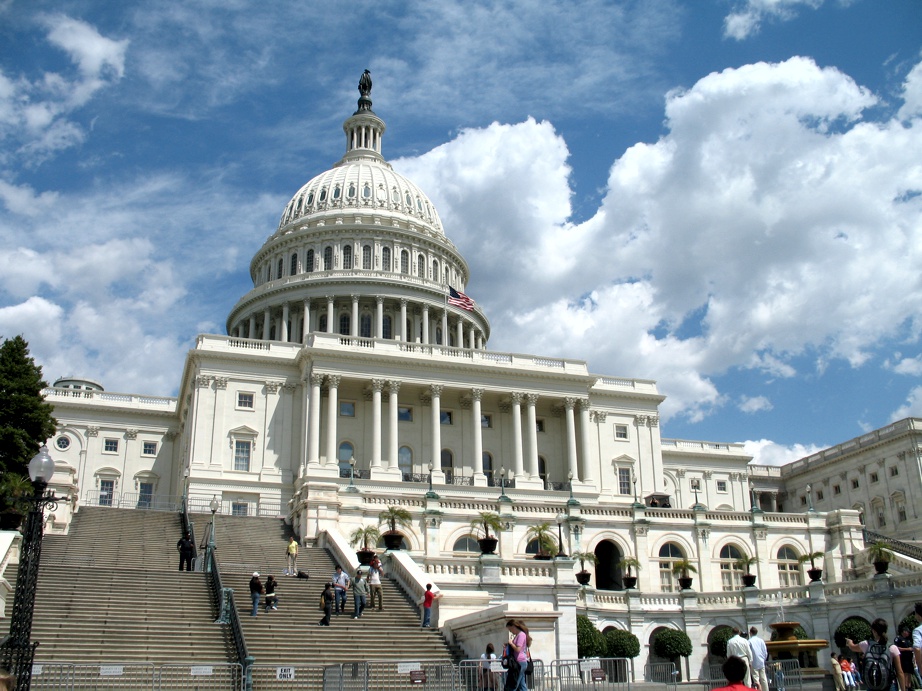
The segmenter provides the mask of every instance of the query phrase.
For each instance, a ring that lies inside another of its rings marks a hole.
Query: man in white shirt
[[[767,648],[764,640],[758,637],[758,629],[754,626],[749,629],[749,644],[752,656],[751,670],[753,686],[763,691],[769,691],[765,665],[768,658]]]
[[[914,606],[914,613],[916,621],[919,625],[912,631],[912,643],[913,653],[917,669],[922,673],[922,602],[917,602]]]
[[[727,657],[736,656],[746,663],[746,673],[743,679],[743,683],[749,684],[751,675],[752,665],[752,653],[748,642],[739,629],[734,627],[733,630],[733,635],[727,642]]]

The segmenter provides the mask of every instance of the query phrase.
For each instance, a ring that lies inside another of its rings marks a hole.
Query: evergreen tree
[[[28,463],[46,440],[54,434],[57,424],[52,415],[53,406],[44,401],[40,391],[48,386],[42,378],[42,370],[29,355],[28,344],[20,335],[6,340],[0,346],[0,472],[28,475]]]

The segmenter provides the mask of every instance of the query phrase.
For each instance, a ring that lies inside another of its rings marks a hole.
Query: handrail
[[[193,545],[193,562],[194,564],[198,556],[194,531],[194,525],[189,516],[187,508],[186,497],[183,497],[181,503],[181,509],[180,514],[181,526],[183,534],[188,532]]]
[[[206,550],[206,570],[211,572],[212,576],[211,582],[213,595],[219,606],[219,619],[230,626],[239,662],[243,666],[245,679],[248,675],[248,667],[254,663],[254,658],[250,657],[235,603],[232,589],[223,587],[218,563],[213,550]]]
[[[883,542],[889,545],[894,552],[916,559],[922,560],[922,550],[919,546],[904,542],[870,530],[865,529],[864,539],[867,547],[867,543]]]

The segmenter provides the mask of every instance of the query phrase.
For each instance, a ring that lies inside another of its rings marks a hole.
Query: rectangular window
[[[851,480],[851,488],[854,489],[858,489],[859,487],[859,480],[856,478]]]
[[[234,466],[234,470],[238,471],[249,472],[250,467],[251,447],[251,442],[237,440],[235,443]]]
[[[628,439],[628,429],[627,425],[615,425],[615,439],[626,440]]]
[[[841,486],[837,484],[833,486],[833,491],[835,496],[836,495],[837,496],[841,494]]]
[[[904,504],[897,504],[898,520],[900,522],[905,522],[907,519],[906,508]]]
[[[545,431],[545,421],[542,419],[537,419],[536,422],[536,431],[540,433],[546,432]]]
[[[355,403],[350,401],[339,401],[339,412],[340,416],[347,417],[355,417]]]
[[[800,502],[802,506],[805,506],[807,504],[807,500],[806,496],[801,496],[800,498]]]
[[[237,397],[237,408],[248,409],[254,409],[254,393],[238,392]]]
[[[248,516],[248,502],[233,501],[232,504],[232,516]]]
[[[145,482],[141,482],[139,485],[139,495],[137,508],[142,509],[149,509],[152,503],[153,491],[153,483]]]
[[[398,420],[404,422],[413,422],[413,408],[409,407],[400,406],[398,409]]]
[[[481,427],[484,428],[488,428],[488,429],[493,427],[493,419],[492,415],[488,414],[481,414]]]
[[[818,490],[817,493],[817,499],[818,501],[822,501],[824,498],[824,493],[822,490]]]
[[[879,482],[879,477],[877,472],[872,472],[869,477],[871,483],[875,483]]]
[[[445,425],[453,425],[453,415],[452,411],[440,411],[440,424]]]
[[[619,488],[619,492],[623,495],[631,495],[631,470],[628,468],[618,468]]]
[[[726,493],[728,490],[727,482],[723,480],[719,480],[716,482],[717,492],[722,493]]]
[[[899,472],[898,466],[894,466],[889,469],[890,473],[890,476],[893,477],[898,476]]]
[[[114,480],[100,480],[99,503],[100,506],[112,506],[113,502],[114,488],[115,484]]]
[[[156,455],[157,451],[157,442],[151,441],[143,441],[142,454],[147,455],[149,456]]]
[[[117,439],[112,439],[108,438],[104,440],[104,452],[111,453],[117,453],[118,449],[119,443]]]
[[[882,509],[878,509],[878,527],[886,527],[886,517]]]

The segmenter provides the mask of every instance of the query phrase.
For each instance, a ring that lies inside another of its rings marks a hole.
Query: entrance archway
[[[596,546],[594,552],[599,561],[596,567],[596,588],[602,590],[623,590],[622,571],[618,565],[623,560],[622,552],[616,544],[609,540],[604,540]]]

